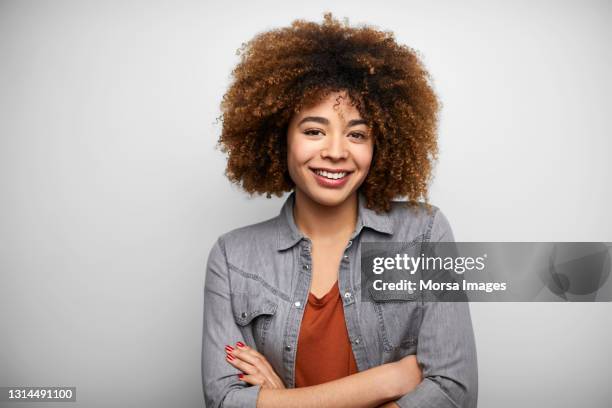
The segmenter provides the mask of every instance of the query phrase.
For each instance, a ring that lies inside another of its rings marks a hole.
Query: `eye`
[[[362,133],[358,132],[354,132],[349,135],[358,139],[365,139],[366,137],[366,135]]]
[[[316,136],[320,133],[322,133],[321,130],[315,129],[307,129],[309,130],[305,130],[303,133],[307,135]]]

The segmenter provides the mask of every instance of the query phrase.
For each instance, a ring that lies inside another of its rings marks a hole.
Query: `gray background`
[[[221,125],[214,123],[240,45],[260,31],[289,24],[295,17],[321,21],[323,11],[395,32],[397,40],[419,50],[444,104],[440,124],[440,159],[430,198],[448,216],[458,241],[612,241],[612,183],[610,106],[612,61],[612,7],[607,1],[385,2],[381,4],[313,1],[308,2],[82,1],[1,1],[0,15],[0,385],[76,385],[79,407],[195,407],[203,405],[200,377],[200,346],[204,265],[213,241],[223,232],[277,215],[283,199],[248,198],[224,178],[224,156],[213,148]],[[478,347],[481,407],[611,407],[610,370],[612,354],[611,304],[471,304]]]

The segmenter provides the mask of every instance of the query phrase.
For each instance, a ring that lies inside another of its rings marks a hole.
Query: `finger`
[[[254,348],[251,347],[241,342],[237,342],[236,345],[237,346],[236,348],[240,350],[248,351],[255,355],[265,358],[265,357]]]
[[[265,381],[261,376],[256,374],[252,375],[250,375],[238,374],[239,379],[252,385],[259,385],[263,386],[265,385]]]
[[[243,360],[239,359],[228,354],[227,356],[226,354],[226,361],[236,368],[247,374],[257,374],[260,370],[256,367],[251,364],[248,363]]]
[[[236,354],[240,355],[243,352],[249,353],[247,355],[253,356],[254,358],[258,358],[270,371],[274,371],[273,367],[270,364],[265,357],[265,356],[260,353],[255,349],[248,346],[241,342],[236,343],[237,348],[234,350],[238,350],[241,352]],[[252,360],[249,362],[248,357],[244,359],[252,364]]]
[[[285,389],[284,384],[277,384],[268,382],[261,374],[246,375],[242,374],[238,374],[239,380],[246,382],[253,385],[260,385],[264,388],[273,389]]]
[[[252,350],[242,349],[235,349],[227,353],[235,357],[252,365],[257,366],[262,368],[266,366],[265,362],[265,358],[262,358],[254,353]]]
[[[277,385],[280,381],[280,380],[271,366],[267,361],[265,357],[255,351],[251,348],[247,349],[242,347],[233,350],[230,354],[237,358],[250,364],[256,368],[257,372],[262,374],[269,383]]]
[[[270,373],[268,377],[273,383],[277,388],[286,388],[283,382],[267,359],[266,359],[264,355],[259,352],[254,348],[248,346],[241,342],[237,342],[236,345],[238,350],[243,350],[248,352],[259,358],[266,366],[269,369]]]

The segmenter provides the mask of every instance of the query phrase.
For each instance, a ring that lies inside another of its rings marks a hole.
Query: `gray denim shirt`
[[[287,388],[295,387],[295,368],[297,340],[311,282],[311,240],[298,230],[293,217],[294,191],[286,200],[278,216],[262,222],[233,230],[220,236],[209,253],[205,278],[202,353],[202,378],[206,407],[255,407],[261,386],[248,384],[237,379],[238,370],[226,361],[224,347],[241,341],[263,353]],[[361,301],[360,247],[362,242],[411,242],[415,240],[426,242],[453,241],[454,237],[447,219],[436,206],[429,213],[424,206],[412,208],[395,201],[390,212],[379,214],[365,207],[364,196],[359,192],[358,221],[340,263],[338,283],[343,302],[345,319],[351,345],[359,372],[415,353],[423,370],[423,380],[417,388],[395,402],[401,407],[476,407],[478,382],[475,344],[468,303],[430,302],[417,301],[407,302]]]

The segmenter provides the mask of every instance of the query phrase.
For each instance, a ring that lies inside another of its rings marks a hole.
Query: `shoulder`
[[[228,258],[243,257],[247,257],[251,254],[262,254],[267,252],[277,243],[278,235],[278,223],[279,215],[266,220],[233,229],[222,234],[218,238],[215,245],[219,247],[224,256]]]
[[[231,280],[236,276],[240,275],[246,278],[271,281],[275,270],[273,266],[281,255],[277,250],[279,233],[278,226],[281,215],[259,222],[233,229],[220,235],[214,245],[209,256],[209,264],[215,265],[227,271]]]
[[[387,214],[393,226],[395,240],[402,240],[415,239],[410,237],[423,236],[426,240],[434,242],[445,241],[454,241],[454,235],[448,219],[444,213],[438,206],[422,202],[418,202],[411,205],[404,201],[393,201],[390,210]]]
[[[233,229],[219,236],[219,241],[223,243],[226,246],[234,247],[248,244],[251,246],[258,243],[262,243],[269,244],[275,242],[277,237],[278,225],[278,221],[279,215],[266,220]]]

